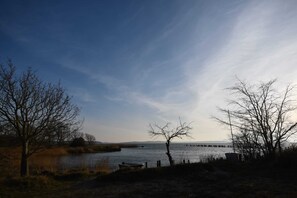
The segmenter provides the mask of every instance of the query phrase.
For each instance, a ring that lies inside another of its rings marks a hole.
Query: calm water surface
[[[157,160],[161,160],[162,166],[169,165],[168,159],[166,155],[166,148],[164,143],[158,143],[152,144],[144,143],[140,145],[139,143],[140,147],[134,148],[124,148],[118,152],[98,153],[77,155],[65,156],[60,158],[60,164],[64,167],[72,167],[87,166],[92,167],[101,162],[108,160],[110,167],[114,170],[118,169],[118,164],[123,162],[130,163],[143,163],[147,162],[149,167],[156,167]],[[217,157],[215,158],[224,157],[226,152],[232,152],[232,148],[222,147],[205,147],[189,146],[190,144],[182,143],[172,143],[171,147],[171,151],[174,161],[179,164],[183,160],[190,160],[190,162],[198,162],[205,159],[210,156]],[[191,144],[192,145],[198,145],[196,144]]]

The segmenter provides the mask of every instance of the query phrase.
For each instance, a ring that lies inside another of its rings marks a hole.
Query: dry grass
[[[67,151],[68,147],[66,146],[63,146],[59,147],[52,147],[42,150],[39,152],[34,155],[36,156],[60,156],[67,155],[70,153]]]
[[[41,174],[41,173],[46,171],[51,172],[57,172],[60,168],[59,164],[59,160],[58,157],[54,156],[32,156],[29,161],[30,170],[32,174]]]
[[[79,164],[76,168],[70,168],[72,169],[66,168],[65,167],[62,171],[63,174],[66,174],[70,172],[82,172],[88,174],[107,174],[112,172],[112,170],[110,167],[109,163],[109,159],[108,158],[104,158],[104,159],[96,161],[95,163],[91,164],[87,164],[87,162],[82,159]]]
[[[2,148],[4,147],[0,147],[0,177],[13,176],[18,175],[19,171],[20,157],[21,148],[19,147],[12,148],[8,147]]]
[[[53,174],[66,174],[73,171],[77,172],[81,172],[89,174],[96,174],[100,173],[103,174],[111,172],[110,166],[107,158],[96,162],[95,164],[90,165],[82,159],[78,167],[72,168],[62,166],[59,161],[59,158],[64,155],[69,155],[69,147],[52,147],[32,155],[29,159],[30,174],[35,175],[39,175],[44,173],[49,172]],[[19,175],[20,162],[20,158],[21,148],[17,147],[18,148],[6,148],[0,147],[0,178],[9,177],[15,177]]]
[[[109,164],[109,160],[110,159],[107,158],[103,159],[99,161],[95,164],[95,172],[103,173],[104,174],[111,173],[112,171]]]
[[[5,148],[1,147],[0,150],[0,156],[2,156],[1,160],[0,161],[0,177],[9,177],[18,176],[19,174],[20,160],[21,152],[21,148],[19,147],[11,148]],[[29,158],[29,162],[30,170],[31,172],[36,173],[40,172],[44,170],[52,171],[56,171],[58,167],[57,158],[57,156],[59,156],[62,154],[55,151],[64,151],[61,149],[48,149],[34,155]]]
[[[39,175],[45,173],[45,172],[49,172],[53,174],[66,174],[76,172],[80,172],[86,174],[106,174],[111,172],[111,167],[110,169],[108,158],[100,160],[93,164],[89,164],[82,158],[80,162],[79,161],[79,165],[73,168],[66,167],[61,165],[59,161],[59,157],[53,156],[44,156],[40,157],[36,156],[30,159],[30,167],[31,173],[35,175]]]

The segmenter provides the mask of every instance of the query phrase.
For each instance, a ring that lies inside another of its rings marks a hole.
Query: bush
[[[284,168],[293,168],[295,169],[297,165],[297,148],[296,146],[292,146],[286,149],[281,153],[277,159],[277,165]]]
[[[85,146],[85,142],[84,138],[80,137],[78,138],[74,138],[71,143],[70,146],[73,147],[78,147]]]

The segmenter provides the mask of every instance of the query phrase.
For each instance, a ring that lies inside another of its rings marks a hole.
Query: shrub
[[[84,138],[80,137],[78,138],[74,138],[71,143],[70,146],[73,147],[78,147],[85,146],[85,142]]]
[[[285,168],[296,168],[297,164],[297,147],[295,146],[291,146],[283,151],[278,157],[276,162],[278,166]]]

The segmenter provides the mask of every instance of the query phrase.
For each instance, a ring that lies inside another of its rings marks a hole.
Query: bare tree
[[[166,155],[167,155],[169,160],[170,166],[174,165],[174,161],[171,155],[170,150],[170,146],[172,139],[176,138],[180,138],[181,139],[186,136],[186,137],[190,137],[190,130],[193,129],[189,126],[191,125],[186,123],[187,122],[182,122],[179,118],[179,122],[178,126],[171,128],[170,129],[170,124],[169,122],[167,123],[163,126],[161,126],[157,124],[151,125],[153,124],[148,125],[150,126],[149,134],[154,137],[159,136],[160,136],[164,137],[166,141],[165,146],[166,144]]]
[[[1,65],[0,70],[0,122],[8,123],[13,128],[14,132],[19,139],[22,147],[20,170],[21,177],[29,174],[28,158],[34,153],[42,148],[53,130],[48,130],[49,128],[57,123],[63,123],[66,125],[75,125],[79,123],[77,119],[79,114],[79,108],[72,103],[70,98],[60,84],[43,83],[30,68],[28,70],[19,75],[17,73],[11,61],[8,61],[7,66]]]
[[[85,138],[89,145],[95,144],[96,139],[95,136],[91,135],[92,134],[85,133]]]
[[[71,134],[71,138],[72,140],[76,138],[83,138],[84,139],[85,134],[84,133],[79,131],[76,131]]]
[[[274,157],[278,151],[280,152],[282,148],[282,143],[297,132],[296,128],[297,122],[292,120],[292,114],[296,109],[296,105],[293,104],[292,96],[294,86],[288,85],[282,93],[273,88],[276,80],[271,80],[271,81],[252,86],[242,81],[238,80],[239,82],[234,86],[229,89],[235,98],[230,100],[230,109],[219,108],[219,109],[227,118],[228,112],[232,120],[232,126],[237,132],[236,136],[237,146],[241,144],[241,148],[249,148],[248,152],[252,155],[261,153],[265,156]],[[230,125],[230,121],[216,117],[216,120],[225,125]]]
[[[59,145],[63,145],[73,140],[73,136],[76,136],[79,132],[81,129],[81,124],[82,124],[81,122],[79,126],[78,124],[75,125],[67,123],[57,122],[55,123],[51,123],[53,124],[46,129],[47,131],[48,129],[47,138],[47,144],[50,145],[54,145],[58,144]]]

